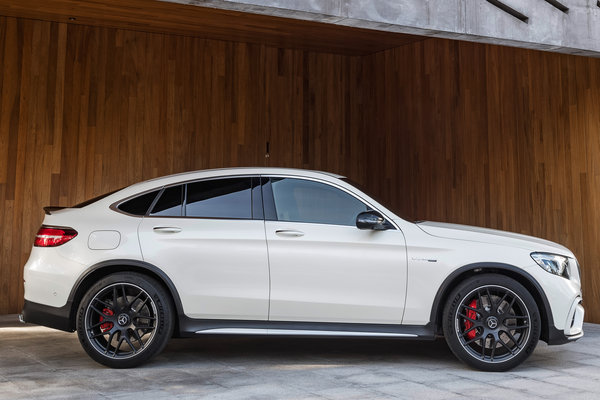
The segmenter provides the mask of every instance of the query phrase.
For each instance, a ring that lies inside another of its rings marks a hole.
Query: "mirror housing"
[[[388,230],[391,226],[379,212],[372,210],[358,213],[356,220],[356,225],[358,229],[365,230]]]

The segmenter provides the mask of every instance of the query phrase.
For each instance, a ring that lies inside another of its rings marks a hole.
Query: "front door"
[[[266,229],[271,277],[271,291],[269,321],[286,321],[401,324],[405,300],[407,273],[406,248],[403,232],[395,228],[384,231],[360,230],[355,226],[356,215],[372,208],[347,191],[329,183],[306,179],[278,177],[271,177],[270,181],[263,185],[263,194],[265,203]]]

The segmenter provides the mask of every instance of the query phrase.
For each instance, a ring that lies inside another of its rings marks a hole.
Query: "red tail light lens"
[[[34,247],[54,247],[59,246],[67,242],[76,237],[78,233],[74,229],[65,227],[54,227],[42,226],[39,230],[36,236],[34,243]]]

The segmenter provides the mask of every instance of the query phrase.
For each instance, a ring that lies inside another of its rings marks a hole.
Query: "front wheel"
[[[450,295],[444,309],[443,322],[444,335],[451,350],[460,360],[477,369],[488,371],[504,371],[514,368],[525,360],[534,350],[540,337],[541,321],[536,303],[531,295],[520,283],[506,276],[494,274],[483,274],[471,277],[458,286]]]
[[[127,272],[109,275],[100,280],[90,288],[80,303],[77,320],[77,332],[81,345],[91,358],[100,363],[113,368],[127,368],[137,366],[162,351],[172,334],[174,323],[170,298],[163,287],[153,279],[139,273]]]

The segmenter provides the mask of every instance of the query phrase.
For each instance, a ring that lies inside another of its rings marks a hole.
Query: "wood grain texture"
[[[359,131],[350,122],[358,117],[350,81],[360,58],[174,35],[169,35],[5,17],[0,17],[0,47],[3,57],[0,70],[0,226],[2,237],[0,252],[0,314],[19,312],[23,297],[22,270],[43,217],[42,207],[49,204],[69,205],[145,179],[189,170],[233,166],[262,166],[271,163],[323,168],[357,170],[358,166],[350,157],[327,157],[331,153],[346,151],[348,138]],[[268,140],[273,156],[265,158]],[[308,154],[302,152],[306,143]]]
[[[562,243],[574,251],[582,263],[587,321],[600,322],[599,214],[600,184],[600,60],[464,42],[432,39],[361,57],[173,35],[6,17],[0,17],[0,248],[0,313],[18,313],[22,304],[22,270],[43,215],[41,207],[51,204],[68,205],[144,179],[182,171],[215,167],[265,165],[321,169],[350,176],[408,218],[465,223],[535,235]],[[270,146],[269,158],[265,157],[267,141]]]
[[[376,194],[386,199],[403,215],[410,219],[442,221],[489,227],[542,237],[562,244],[573,250],[581,263],[586,320],[600,323],[600,245],[600,60],[596,59],[505,47],[436,39],[421,42],[365,57],[366,68],[373,70],[368,104],[372,105],[366,133],[370,138],[366,185]]]
[[[150,0],[0,0],[0,15],[29,18],[73,24],[108,27],[148,32],[165,33],[230,41],[266,44],[277,47],[354,55],[368,54],[423,39],[419,36],[370,30],[303,20],[277,17],[204,7]]]

